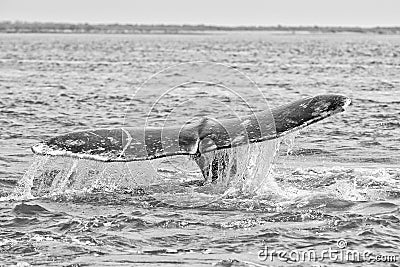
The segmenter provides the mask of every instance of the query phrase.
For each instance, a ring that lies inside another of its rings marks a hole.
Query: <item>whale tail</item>
[[[190,155],[195,159],[205,177],[215,179],[217,172],[227,164],[228,159],[223,157],[211,159],[207,156],[209,152],[275,139],[336,114],[344,111],[351,103],[350,99],[341,95],[319,95],[317,96],[303,99],[265,111],[260,112],[239,118],[218,121],[208,118],[204,118],[197,123],[180,126],[157,128],[158,127],[96,129],[74,132],[53,137],[48,140],[33,146],[32,150],[35,154],[81,158],[107,162],[118,162],[139,161],[177,155]]]

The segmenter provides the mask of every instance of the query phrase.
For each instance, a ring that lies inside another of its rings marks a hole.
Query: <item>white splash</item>
[[[32,190],[34,182],[35,177],[37,177],[38,173],[42,172],[46,164],[50,157],[51,156],[45,156],[38,155],[34,156],[33,161],[29,168],[25,173],[23,177],[19,180],[17,185],[13,192],[10,196],[6,197],[11,200],[11,199],[16,200],[22,200],[33,199],[34,197],[32,193]]]
[[[216,159],[218,163],[218,178],[213,181],[215,187],[214,192],[226,191],[225,195],[237,194],[250,196],[257,195],[276,190],[278,186],[275,181],[270,175],[273,163],[277,150],[279,141],[274,140],[231,148],[215,151],[206,154],[210,172],[208,182],[211,182],[213,163]]]

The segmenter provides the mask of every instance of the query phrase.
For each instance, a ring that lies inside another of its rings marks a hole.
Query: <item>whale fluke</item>
[[[168,127],[124,128],[96,129],[73,132],[53,137],[32,147],[34,154],[73,157],[108,162],[117,162],[140,161],[178,155],[191,155],[196,159],[204,174],[205,168],[201,163],[200,159],[202,155],[212,151],[275,139],[302,128],[345,110],[351,103],[350,99],[341,95],[321,95],[303,99],[265,111],[255,113],[240,118],[220,120],[204,117],[196,123],[180,126]]]

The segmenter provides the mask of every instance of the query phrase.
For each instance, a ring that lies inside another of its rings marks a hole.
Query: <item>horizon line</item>
[[[320,25],[316,24],[312,25],[300,25],[302,24],[294,25],[287,24],[263,25],[232,25],[210,24],[202,23],[198,24],[192,23],[154,23],[137,23],[115,22],[66,22],[44,21],[35,21],[13,20],[1,20],[0,23],[10,23],[14,24],[18,23],[27,24],[32,24],[36,23],[45,24],[62,24],[85,25],[105,25],[136,26],[185,26],[194,27],[198,26],[207,27],[213,27],[236,28],[288,28],[292,27],[297,28],[360,28],[365,29],[388,28],[399,28],[400,25],[383,26],[383,25],[366,26],[354,25]]]

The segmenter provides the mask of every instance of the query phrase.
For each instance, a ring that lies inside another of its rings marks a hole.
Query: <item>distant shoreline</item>
[[[235,26],[192,25],[163,25],[119,24],[95,24],[81,23],[77,24],[71,23],[32,22],[16,22],[4,21],[0,23],[0,33],[79,33],[88,34],[92,33],[113,34],[196,34],[224,32],[246,31],[250,32],[254,31],[263,32],[282,32],[295,34],[298,33],[350,33],[389,34],[400,34],[400,26],[392,27],[373,27],[369,28],[359,27],[345,27],[337,26],[333,27],[321,26]]]

